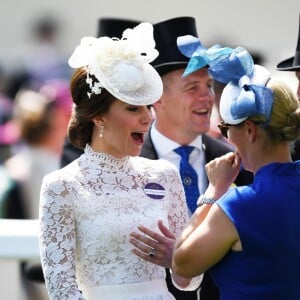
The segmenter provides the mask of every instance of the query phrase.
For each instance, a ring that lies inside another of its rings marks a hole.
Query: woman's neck
[[[292,162],[289,145],[286,141],[283,143],[273,144],[263,148],[259,151],[261,152],[254,156],[256,158],[255,161],[253,170],[254,174],[258,171],[257,170],[266,165],[273,163],[283,163]]]

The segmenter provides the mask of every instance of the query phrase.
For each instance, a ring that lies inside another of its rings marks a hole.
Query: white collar
[[[182,146],[181,145],[175,142],[159,132],[156,127],[154,122],[152,126],[151,125],[150,133],[152,140],[158,155],[160,157],[164,156],[171,152],[178,147]],[[202,151],[203,147],[202,142],[202,135],[199,135],[188,145],[193,146],[201,151]]]

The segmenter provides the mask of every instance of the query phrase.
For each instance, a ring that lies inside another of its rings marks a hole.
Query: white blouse
[[[165,278],[165,269],[161,267],[143,260],[132,253],[133,246],[129,242],[129,234],[140,225],[159,231],[157,227],[157,221],[161,219],[177,237],[189,219],[184,194],[179,173],[173,165],[163,160],[151,160],[140,157],[126,157],[122,159],[117,159],[107,154],[93,151],[87,144],[84,153],[79,158],[60,170],[55,171],[45,176],[41,189],[40,206],[40,250],[46,285],[51,299],[88,299],[89,289],[101,286],[112,285],[116,287],[120,285],[141,283]],[[167,294],[163,295],[153,287],[153,299],[174,299]],[[132,290],[132,299],[143,299],[137,297]],[[100,294],[99,299],[104,299]]]

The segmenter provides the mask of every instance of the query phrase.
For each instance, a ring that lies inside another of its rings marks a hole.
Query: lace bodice
[[[143,225],[153,229],[157,228],[157,220],[162,219],[177,237],[188,220],[188,218],[183,189],[177,169],[167,162],[162,160],[150,160],[140,157],[127,157],[119,160],[103,153],[95,152],[87,145],[84,154],[64,168],[49,174],[44,178],[41,191],[40,208],[40,247],[41,257],[46,283],[51,299],[85,299],[84,292],[86,288],[104,285],[134,283],[164,278],[165,274],[164,268],[142,260],[132,253],[133,246],[129,243],[129,233],[137,230],[138,225]]]

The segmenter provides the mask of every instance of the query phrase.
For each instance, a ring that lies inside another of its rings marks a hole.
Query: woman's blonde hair
[[[298,138],[300,133],[300,108],[298,99],[296,95],[291,88],[281,81],[271,79],[266,86],[271,89],[273,93],[274,99],[270,120],[265,129],[270,137],[274,141],[292,141]],[[250,119],[257,122],[264,122],[265,117],[260,116],[255,117],[251,117]]]

